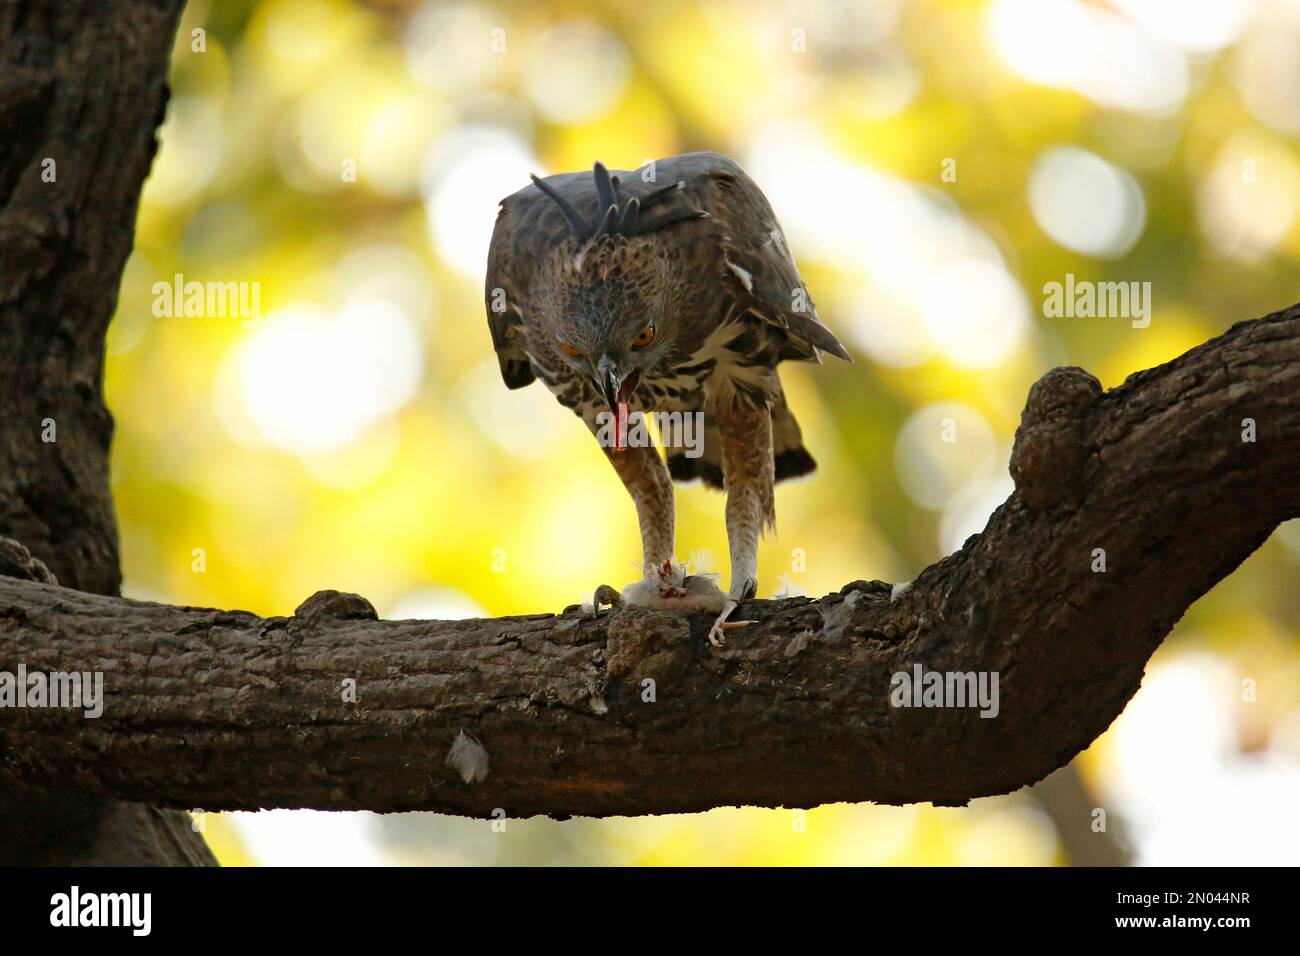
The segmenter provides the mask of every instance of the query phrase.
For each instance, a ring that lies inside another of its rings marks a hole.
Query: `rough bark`
[[[117,533],[108,477],[108,451],[113,423],[102,399],[104,335],[116,304],[121,273],[131,248],[139,192],[156,151],[155,130],[166,106],[169,54],[182,0],[2,0],[0,8],[0,366],[0,534],[22,542],[66,586],[88,592],[116,595],[120,578]],[[212,862],[205,846],[180,815],[50,787],[36,793],[0,785],[0,862],[95,863]]]
[[[98,720],[67,710],[13,710],[0,723],[0,770],[29,786],[208,810],[283,807],[601,816],[691,811],[732,804],[805,807],[837,801],[961,803],[1029,785],[1062,766],[1105,730],[1137,689],[1147,660],[1187,607],[1256,549],[1280,521],[1300,515],[1300,305],[1229,332],[1108,392],[1079,368],[1051,370],[1031,390],[1010,463],[1018,488],[961,550],[925,570],[897,601],[882,582],[854,582],[827,598],[747,602],[740,615],[758,621],[715,650],[705,640],[709,619],[626,608],[593,621],[577,612],[449,622],[381,622],[358,596],[321,591],[289,618],[147,604],[0,577],[0,668],[103,671],[109,698]],[[988,720],[970,708],[900,708],[891,705],[891,676],[919,664],[929,671],[998,673],[1000,713]],[[470,784],[444,763],[461,730],[481,744],[491,759],[486,779]],[[343,701],[344,680],[356,680],[357,703]],[[1243,441],[1243,420],[1254,420],[1255,441]],[[1094,571],[1097,548],[1105,549],[1105,572]],[[655,700],[644,700],[645,681],[654,680]]]

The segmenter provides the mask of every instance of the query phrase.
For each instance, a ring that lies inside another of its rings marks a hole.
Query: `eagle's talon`
[[[592,600],[592,617],[599,618],[601,605],[609,606],[611,610],[616,609],[622,605],[623,601],[621,594],[611,586],[606,584],[601,584],[594,592]]]
[[[739,606],[737,601],[729,599],[711,628],[708,637],[711,644],[715,647],[721,647],[726,643],[725,632],[730,614]]]

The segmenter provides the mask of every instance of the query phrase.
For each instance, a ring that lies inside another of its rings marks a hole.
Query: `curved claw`
[[[728,600],[719,616],[711,627],[708,637],[711,644],[716,647],[721,647],[726,643],[724,630],[729,616],[739,605],[735,600]]]
[[[593,611],[593,617],[599,617],[601,605],[607,605],[612,609],[620,607],[623,602],[620,592],[608,584],[600,584],[594,593],[592,601]]]
[[[730,615],[738,606],[738,602],[734,600],[728,600],[721,613],[712,626],[708,635],[710,643],[717,648],[726,644],[725,631],[746,627],[757,622],[750,620],[732,621],[728,619]]]

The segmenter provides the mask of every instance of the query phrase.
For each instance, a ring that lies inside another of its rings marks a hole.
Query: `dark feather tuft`
[[[605,166],[601,162],[596,162],[593,167],[593,175],[599,200],[598,210],[617,210],[617,198],[611,177]]]
[[[574,234],[580,239],[589,238],[591,227],[586,223],[573,205],[553,188],[534,174],[529,174],[533,183],[558,205]]]
[[[700,478],[705,486],[717,489],[724,489],[723,473],[720,466],[701,458],[689,458],[682,454],[674,454],[670,451],[667,462],[671,478],[680,483],[686,483]]]
[[[684,190],[685,181],[679,181],[652,191],[643,198],[631,197],[624,203],[620,196],[621,178],[612,175],[602,163],[596,162],[593,167],[593,175],[597,196],[597,206],[594,218],[589,221],[582,216],[573,204],[550,185],[535,175],[531,175],[532,182],[558,206],[575,238],[581,243],[602,235],[638,236],[657,231],[679,222],[707,217],[707,213],[697,209],[670,210],[650,219],[642,219],[642,213],[651,207]]]
[[[782,451],[775,456],[775,479],[779,481],[790,478],[799,477],[810,473],[816,469],[816,462],[808,451],[802,447]]]

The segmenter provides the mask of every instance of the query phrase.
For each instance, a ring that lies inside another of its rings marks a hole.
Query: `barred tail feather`
[[[791,410],[783,403],[772,407],[773,444],[776,481],[803,476],[815,470],[816,462],[803,445],[801,432]],[[699,479],[708,487],[720,489],[724,487],[721,460],[721,444],[717,428],[711,415],[706,412],[701,456],[694,458],[687,457],[682,449],[671,448],[667,450],[667,462],[671,476],[675,482],[686,483]]]

